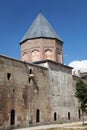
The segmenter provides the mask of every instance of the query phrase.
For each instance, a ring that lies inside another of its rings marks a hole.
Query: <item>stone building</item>
[[[12,58],[0,55],[0,125],[3,126],[14,126],[12,125],[24,127],[25,126],[36,125],[56,123],[72,121],[79,120],[80,118],[80,110],[78,110],[78,105],[77,101],[74,96],[74,93],[75,81],[73,81],[72,72],[72,68],[63,64],[63,48],[62,50],[63,43],[62,39],[58,36],[54,30],[43,15],[40,12],[29,29],[20,42],[21,52],[21,60],[17,60]]]

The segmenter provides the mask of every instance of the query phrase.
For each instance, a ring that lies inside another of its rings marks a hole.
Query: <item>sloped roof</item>
[[[39,13],[37,17],[35,19],[33,23],[24,36],[21,40],[20,43],[21,43],[29,39],[40,38],[40,37],[49,38],[54,38],[59,40],[62,41],[62,40],[57,34],[47,20],[42,14],[43,13]]]

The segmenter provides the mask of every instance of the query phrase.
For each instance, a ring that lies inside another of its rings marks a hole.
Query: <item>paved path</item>
[[[82,122],[75,122],[77,123],[72,123],[58,124],[48,125],[38,126],[25,128],[17,129],[13,129],[16,130],[43,130],[49,128],[76,128],[74,129],[79,128],[87,128],[87,125],[82,126]]]

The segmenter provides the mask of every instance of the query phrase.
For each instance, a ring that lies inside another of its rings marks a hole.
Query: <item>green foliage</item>
[[[76,88],[75,97],[78,98],[79,101],[81,105],[80,106],[81,110],[84,112],[86,112],[87,104],[87,84],[86,84],[80,79],[78,79],[76,83]]]
[[[84,123],[84,112],[87,112],[87,84],[86,84],[81,80],[83,79],[78,79],[76,83],[76,87],[75,96],[78,100],[80,103],[80,109],[82,110],[83,116],[83,125]]]

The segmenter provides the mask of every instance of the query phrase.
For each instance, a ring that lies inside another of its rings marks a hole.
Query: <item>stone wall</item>
[[[47,113],[49,113],[50,106],[48,97],[47,96],[49,85],[47,76],[48,76],[46,68],[35,66],[37,65],[30,64],[23,62],[18,61],[13,59],[2,56],[0,56],[0,111],[2,119],[1,120],[1,125],[14,125],[12,124],[19,125],[28,125],[31,123],[35,124],[37,121],[37,124],[45,122],[49,120],[49,116],[47,116]],[[37,115],[39,119],[36,119],[36,113],[38,109],[39,111],[39,115]],[[13,117],[11,117],[11,112],[13,113]]]
[[[49,96],[52,110],[51,113],[51,118],[52,120],[56,120],[56,122],[61,122],[65,121],[65,122],[74,120],[78,120],[79,119],[78,110],[78,105],[76,101],[76,99],[74,95],[75,90],[74,87],[73,81],[72,74],[71,75],[72,68],[71,68],[67,66],[65,66],[61,64],[56,63],[52,63],[51,61],[48,62],[49,72],[49,81],[50,85],[49,92]],[[56,116],[55,118],[55,114],[56,112]]]
[[[38,125],[50,123],[55,123],[76,120],[78,119],[78,110],[75,97],[74,96],[74,85],[71,72],[71,68],[55,62],[49,61],[46,62],[48,68],[42,67],[38,65],[32,64],[25,62],[20,61],[0,55],[0,125],[7,126],[14,125],[18,127],[20,127],[32,125]]]

